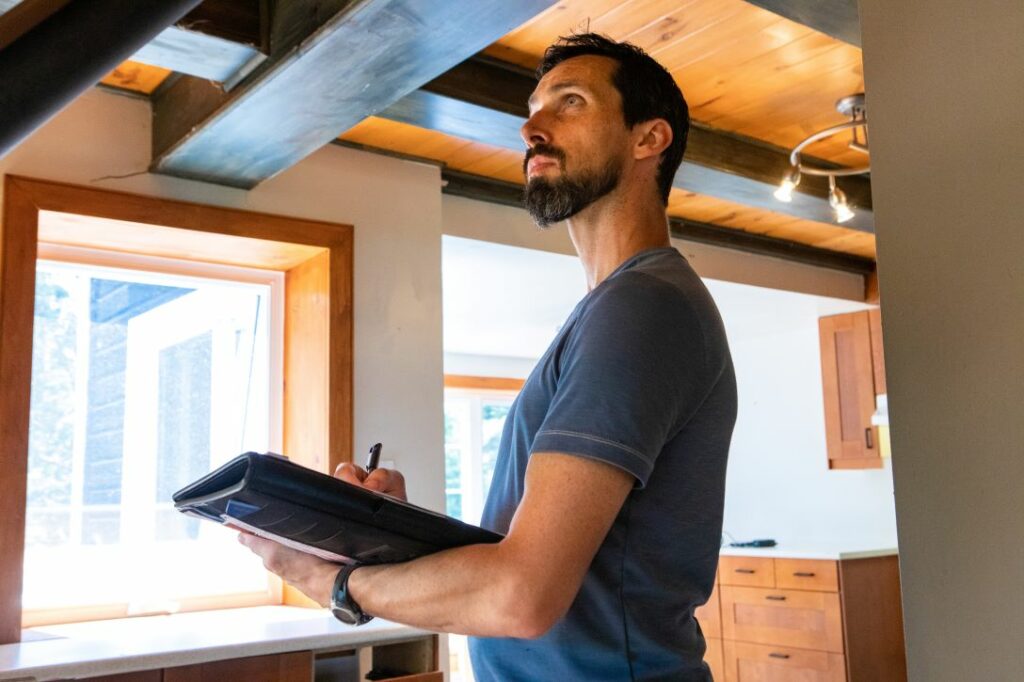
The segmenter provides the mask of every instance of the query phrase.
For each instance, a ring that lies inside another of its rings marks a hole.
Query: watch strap
[[[342,565],[335,579],[331,597],[331,611],[338,619],[350,624],[361,625],[373,620],[373,616],[365,614],[348,590],[348,580],[354,570],[363,566],[359,561]]]

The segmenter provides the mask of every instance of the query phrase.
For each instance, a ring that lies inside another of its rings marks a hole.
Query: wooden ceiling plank
[[[861,37],[857,0],[746,0],[752,4],[775,13],[849,44],[861,47]]]
[[[173,73],[166,69],[151,66],[130,61],[126,61],[121,64],[113,71],[102,79],[99,83],[123,90],[127,90],[148,95],[152,93]]]
[[[674,1],[670,0],[636,0],[632,2],[626,2],[591,22],[591,30],[614,38],[619,41],[627,41],[644,47],[638,42],[632,37],[661,24],[666,20],[699,0]]]
[[[195,100],[186,94],[190,85],[169,88],[154,104],[154,172],[248,189],[297,162],[361,120],[396,101],[550,5],[552,0],[500,0],[424,3],[413,0],[364,0],[347,5],[287,53],[271,59],[212,110],[205,104],[196,107],[193,115],[182,107]],[[159,130],[163,126],[174,131],[173,136]]]
[[[701,64],[717,63],[722,70],[732,69],[732,65],[743,60],[743,56],[770,51],[786,44],[779,36],[779,32],[766,32],[767,28],[784,21],[772,15],[742,15],[716,32],[699,36],[692,41],[675,45],[658,53],[655,58],[667,68],[680,83],[686,83],[685,76],[689,67]]]
[[[562,0],[544,12],[502,37],[500,43],[515,44],[517,52],[533,56],[532,60],[520,65],[531,69],[535,67],[544,49],[560,36],[576,32],[585,32],[591,21],[602,16],[622,4],[622,0],[589,0],[582,2],[575,0]]]
[[[712,44],[723,27],[727,27],[744,16],[749,14],[742,5],[734,3],[708,2],[710,0],[700,0],[691,4],[684,5],[677,11],[642,34],[637,34],[631,37],[669,70],[672,71],[672,64],[665,61],[665,54],[688,48],[692,45],[707,45],[708,38]],[[699,47],[693,50],[700,51]]]

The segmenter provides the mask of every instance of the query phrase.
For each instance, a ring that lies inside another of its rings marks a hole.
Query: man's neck
[[[663,205],[655,199],[633,201],[614,192],[594,203],[567,221],[568,230],[584,268],[587,280],[588,290],[592,290],[629,258],[647,249],[670,246],[666,216]]]

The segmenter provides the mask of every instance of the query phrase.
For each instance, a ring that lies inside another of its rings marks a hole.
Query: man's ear
[[[656,118],[636,125],[635,130],[639,135],[633,149],[634,159],[639,160],[651,157],[657,157],[669,147],[673,139],[673,132],[668,122],[664,119]]]

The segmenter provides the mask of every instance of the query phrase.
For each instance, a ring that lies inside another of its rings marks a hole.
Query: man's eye
[[[566,104],[573,105],[579,104],[583,101],[579,96],[575,95],[568,95],[565,100]]]

